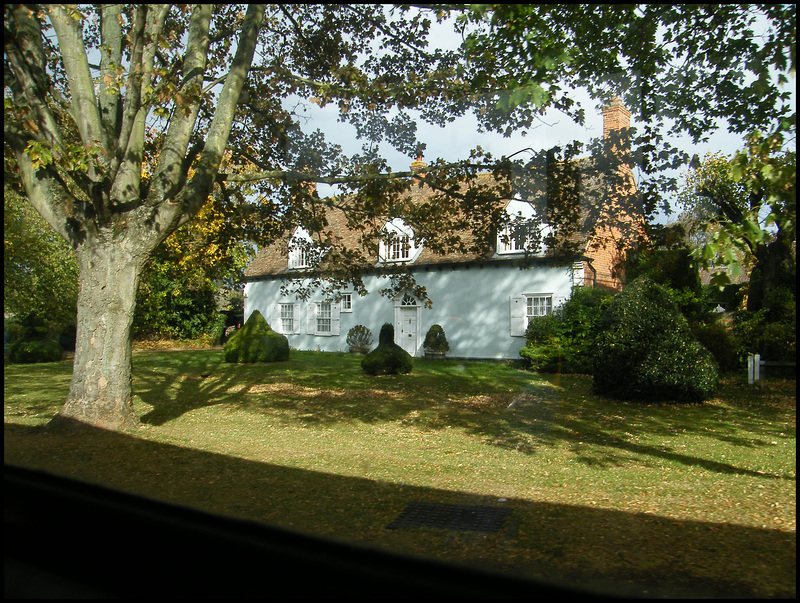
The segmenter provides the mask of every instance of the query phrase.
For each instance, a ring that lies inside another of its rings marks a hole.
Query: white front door
[[[418,344],[417,339],[417,307],[405,307],[401,306],[395,308],[395,342],[399,345],[412,356],[415,356]]]

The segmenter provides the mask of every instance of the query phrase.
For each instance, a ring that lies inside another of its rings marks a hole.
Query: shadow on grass
[[[797,479],[792,475],[753,470],[711,457],[707,451],[686,449],[685,443],[698,435],[744,448],[771,446],[772,439],[785,436],[786,424],[768,418],[780,418],[780,411],[764,403],[756,407],[751,401],[755,393],[729,385],[725,391],[733,403],[722,405],[645,405],[599,398],[591,393],[591,377],[582,376],[534,375],[509,366],[451,361],[417,362],[415,372],[409,375],[370,377],[361,373],[358,356],[330,353],[295,353],[290,361],[264,364],[226,364],[218,350],[141,354],[135,358],[135,391],[152,409],[141,417],[143,424],[162,425],[196,409],[216,405],[229,405],[261,413],[282,413],[295,421],[317,426],[346,421],[368,423],[410,421],[428,429],[460,428],[492,445],[534,456],[540,448],[566,443],[572,447],[578,462],[598,467],[617,466],[635,455],[656,464],[673,463],[717,473],[769,479]]]
[[[505,501],[454,491],[408,486],[268,464],[144,440],[128,434],[81,427],[79,435],[6,424],[4,432],[5,462],[47,471],[126,492],[340,540],[527,576],[538,579],[598,589],[602,592],[634,596],[795,597],[795,533],[725,524],[678,520],[642,514],[513,499]],[[385,529],[411,501],[507,506],[513,511],[497,535],[427,529],[391,530]]]

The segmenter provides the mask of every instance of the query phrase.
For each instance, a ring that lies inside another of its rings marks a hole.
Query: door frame
[[[409,292],[405,292],[394,297],[394,319],[395,335],[394,339],[396,343],[405,349],[405,348],[399,340],[399,329],[398,329],[403,311],[415,310],[415,322],[416,326],[413,339],[414,351],[411,355],[416,356],[420,343],[420,310],[421,306],[419,301],[414,295]],[[409,302],[413,299],[413,305]]]

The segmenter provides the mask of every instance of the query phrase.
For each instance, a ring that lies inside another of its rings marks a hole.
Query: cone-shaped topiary
[[[413,360],[411,355],[394,342],[394,327],[389,323],[385,323],[380,330],[378,347],[364,357],[361,363],[362,368],[368,375],[389,374],[403,374],[410,373],[413,368]]]
[[[260,312],[256,310],[251,315],[243,327],[235,332],[227,341],[224,348],[225,361],[231,363],[236,362],[240,363],[271,362],[289,360],[289,348],[288,339],[283,335],[273,331]]]
[[[593,363],[593,387],[596,392],[615,398],[648,401],[698,402],[710,397],[718,383],[718,366],[711,353],[694,338],[685,318],[665,288],[641,277],[610,302]]]

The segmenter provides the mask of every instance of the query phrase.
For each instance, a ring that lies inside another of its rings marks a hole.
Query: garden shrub
[[[569,300],[550,315],[535,318],[531,320],[526,331],[526,345],[519,351],[529,368],[542,372],[581,373],[591,374],[592,361],[606,304],[613,294],[602,289],[585,287],[574,287]]]
[[[373,341],[373,338],[370,329],[363,325],[354,325],[348,332],[346,339],[348,346],[355,348],[369,348]]]
[[[231,363],[237,362],[242,363],[269,362],[289,360],[289,347],[288,340],[284,335],[274,332],[260,312],[256,310],[250,316],[242,328],[237,330],[227,341],[224,348],[225,361]]]
[[[695,338],[707,349],[712,353],[722,373],[732,372],[742,367],[742,359],[729,327],[719,319],[708,323],[699,322],[691,324],[691,331]]]
[[[791,291],[786,288],[777,288],[766,296],[763,307],[755,312],[741,311],[733,314],[733,336],[742,357],[757,353],[765,360],[796,362],[796,303]]]
[[[23,319],[20,323],[21,328],[18,338],[9,348],[9,363],[29,363],[56,362],[62,360],[63,350],[56,340],[49,337],[48,330],[43,320],[33,313]]]
[[[615,296],[609,305],[593,364],[593,387],[597,393],[619,399],[659,401],[699,402],[711,396],[718,382],[718,366],[711,353],[693,337],[687,321],[666,289],[645,277],[635,281],[619,295]]]
[[[438,324],[434,324],[429,329],[423,343],[423,347],[426,351],[433,352],[439,352],[443,353],[449,351],[450,347],[443,328]]]
[[[62,349],[68,351],[75,351],[76,345],[77,330],[75,324],[69,324],[64,327],[58,337],[58,342]]]
[[[411,355],[394,342],[394,328],[392,324],[386,322],[380,330],[379,339],[379,345],[362,359],[361,365],[364,372],[370,375],[389,374],[406,374],[411,372],[413,368],[413,360]]]

